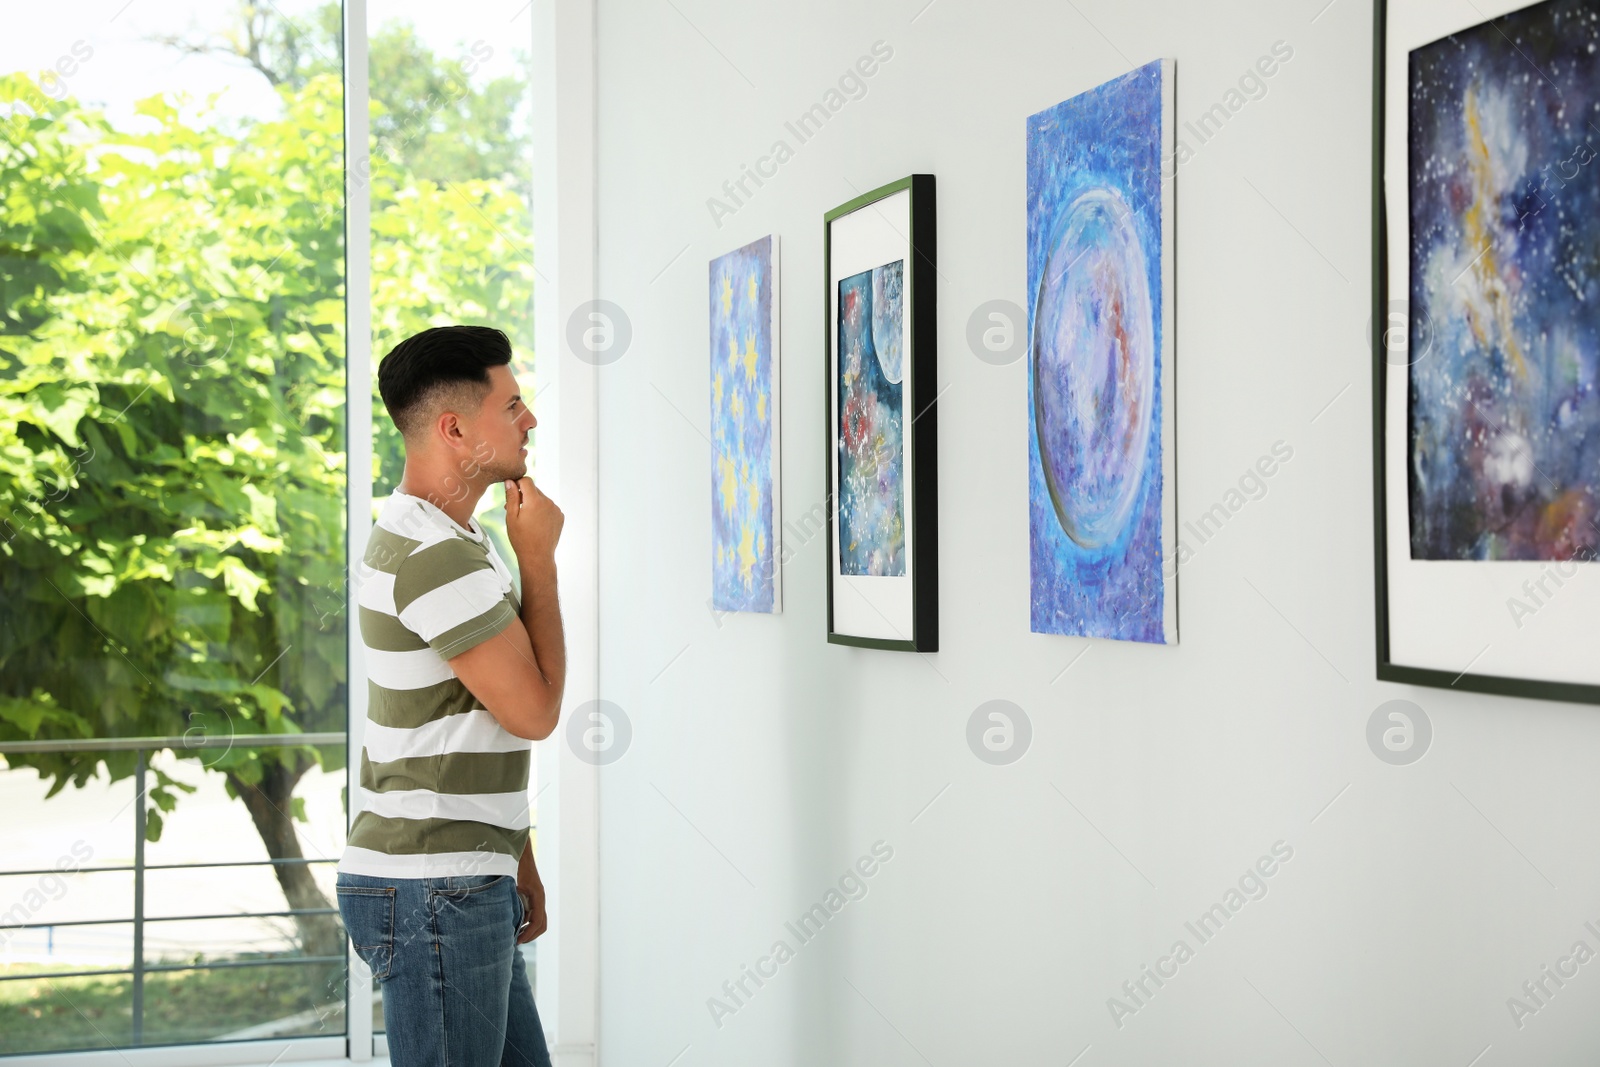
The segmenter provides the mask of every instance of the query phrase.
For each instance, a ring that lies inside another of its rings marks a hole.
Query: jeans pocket
[[[357,956],[371,969],[374,980],[381,981],[389,976],[393,959],[395,901],[396,889],[392,887],[342,886],[335,886],[341,916]]]
[[[500,875],[452,876],[427,890],[429,910],[439,936],[470,941],[485,940],[481,943],[497,943],[504,937],[507,924],[513,917],[517,907],[514,875]]]

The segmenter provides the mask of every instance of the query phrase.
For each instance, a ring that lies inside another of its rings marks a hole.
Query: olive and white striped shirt
[[[373,529],[363,561],[359,594],[360,631],[366,654],[369,699],[360,773],[362,803],[337,870],[379,877],[426,878],[471,874],[515,874],[530,829],[529,781],[531,742],[505,730],[455,675],[447,661],[503,631],[521,612],[509,570],[475,519],[467,530],[424,499],[396,492],[387,501]]]

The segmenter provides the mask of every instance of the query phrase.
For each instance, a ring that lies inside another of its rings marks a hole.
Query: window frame
[[[558,559],[568,650],[567,708],[598,697],[598,375],[596,366],[573,355],[562,325],[597,293],[595,0],[533,0],[534,198],[536,343],[534,411],[541,425],[533,472],[538,483],[560,503],[566,518]],[[561,731],[536,748],[541,786],[538,856],[551,924],[539,942],[538,1003],[553,1059],[565,1067],[589,1067],[596,1062],[598,999],[598,780],[595,766],[576,757]],[[344,74],[346,313],[346,471],[370,472],[372,457],[371,209],[367,151],[351,152],[349,146],[369,143],[368,0],[344,0],[345,68]],[[237,1065],[366,1063],[387,1055],[387,1041],[371,1029],[371,975],[347,944],[346,1035],[0,1056],[0,1067],[229,1067]],[[371,479],[350,476],[347,480],[346,608],[353,618],[358,578],[352,563],[362,558],[371,526]],[[365,686],[352,684],[347,711],[347,782],[358,783],[367,703]],[[362,644],[353,638],[346,644],[350,679],[366,675]]]

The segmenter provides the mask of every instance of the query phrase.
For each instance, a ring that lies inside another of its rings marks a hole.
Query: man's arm
[[[521,619],[535,655],[535,666],[544,682],[549,695],[553,731],[564,688],[567,665],[563,623],[559,606],[557,571],[553,556],[529,558],[519,552],[518,559],[522,596]]]
[[[518,560],[522,589],[521,615],[496,636],[447,661],[456,675],[504,728],[518,737],[541,740],[549,736],[557,725],[566,672],[566,652],[558,596],[554,551],[564,519],[559,509],[526,478],[507,485],[507,532]]]

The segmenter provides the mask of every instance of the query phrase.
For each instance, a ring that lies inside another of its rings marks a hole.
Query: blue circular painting
[[[1097,549],[1113,542],[1127,523],[1137,501],[1147,456],[1154,401],[1156,355],[1146,262],[1129,207],[1117,192],[1100,186],[1081,193],[1063,213],[1052,235],[1036,297],[1033,338],[1037,440],[1045,481],[1063,530],[1082,548]]]

